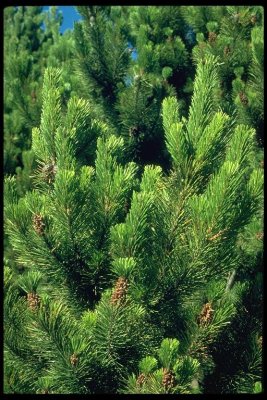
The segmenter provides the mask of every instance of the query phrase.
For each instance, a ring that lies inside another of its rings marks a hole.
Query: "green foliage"
[[[254,386],[254,393],[261,393],[262,391],[262,386],[261,382],[256,382]]]
[[[29,293],[36,292],[39,285],[42,279],[42,274],[38,271],[28,271],[28,273],[27,274],[23,274],[18,281],[18,283],[19,287],[25,291],[27,293]]]
[[[100,103],[106,113],[113,117],[111,105],[116,101],[118,85],[123,82],[129,58],[129,52],[127,48],[127,43],[120,22],[114,24],[111,17],[109,8],[93,6],[78,6],[77,9],[85,20],[81,23],[76,23],[74,32],[76,47],[76,52],[77,70],[82,81],[81,92],[87,94],[91,92],[95,102],[95,98],[100,99]]]
[[[161,344],[161,346],[159,350],[158,351],[158,356],[161,363],[163,367],[168,369],[172,368],[174,364],[174,359],[175,361],[178,355],[179,343],[180,342],[176,339],[172,339],[172,340],[168,339],[164,339]]]
[[[49,57],[50,51],[53,52],[53,46],[59,38],[59,29],[62,22],[56,13],[56,7],[52,8],[46,18],[42,8],[34,6],[28,7],[22,6],[20,7],[9,7],[5,8],[4,19],[4,87],[5,107],[4,111],[5,129],[5,172],[14,174],[16,166],[22,168],[25,166],[23,156],[23,150],[29,150],[31,145],[30,134],[33,127],[39,124],[42,104],[41,93],[41,88],[44,69],[49,63]],[[42,25],[45,19],[46,19],[46,31],[42,29]],[[26,181],[26,189],[28,189]]]
[[[157,365],[158,363],[156,358],[149,356],[148,356],[144,358],[139,362],[139,368],[141,372],[141,373],[148,374],[157,368]]]
[[[262,71],[263,65],[263,28],[262,7],[256,6],[232,6],[222,7],[208,6],[206,7],[182,7],[184,11],[183,15],[188,22],[198,34],[198,43],[192,51],[193,57],[196,61],[205,59],[208,55],[212,54],[218,57],[220,64],[219,70],[220,88],[218,92],[222,108],[228,113],[235,112],[239,123],[252,125],[256,129],[258,142],[263,144],[263,136],[262,132],[263,126],[262,104],[263,98],[263,75]],[[203,30],[206,22],[207,31]]]
[[[127,257],[123,258],[116,258],[112,263],[112,269],[113,273],[120,277],[121,276],[126,277],[124,278],[129,278],[133,272],[136,266],[136,262],[133,257]]]
[[[196,360],[188,356],[182,357],[178,351],[179,341],[175,339],[164,339],[158,351],[158,361],[155,357],[148,356],[142,359],[139,364],[139,368],[140,372],[137,376],[134,374],[128,378],[127,384],[127,388],[123,390],[123,393],[140,394],[146,394],[150,393],[155,394],[184,394],[197,393],[192,387],[192,381],[197,375],[199,364]]]
[[[153,7],[125,6],[77,6],[83,20],[75,24],[75,30],[59,34],[63,16],[53,6],[45,16],[40,7],[10,7],[5,10],[5,94],[4,101],[6,174],[4,188],[5,255],[4,260],[4,310],[5,330],[4,353],[4,393],[49,394],[100,394],[122,393],[155,394],[258,393],[262,391],[262,337],[263,185],[262,154],[256,142],[263,119],[262,97],[263,67],[262,8],[255,6]]]

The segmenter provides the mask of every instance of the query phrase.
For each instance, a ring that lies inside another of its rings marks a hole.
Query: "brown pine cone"
[[[164,368],[163,373],[162,383],[166,390],[170,389],[170,388],[174,387],[175,383],[175,377],[174,373],[166,368]]]
[[[45,223],[44,225],[43,216],[40,214],[34,214],[32,220],[33,224],[33,228],[38,235],[43,235],[44,231]]]
[[[130,137],[134,137],[138,136],[138,135],[140,132],[139,128],[137,127],[139,126],[133,126],[135,127],[131,127],[129,130],[129,135]]]
[[[49,183],[49,184],[54,181],[57,170],[57,167],[54,161],[52,161],[49,163],[44,165],[41,169],[41,173],[44,180],[45,181]]]
[[[214,310],[212,309],[211,304],[212,303],[206,303],[203,307],[201,312],[198,318],[198,324],[201,325],[205,325],[211,322]]]
[[[251,18],[251,22],[253,25],[257,22],[257,18],[256,15],[252,15]]]
[[[212,44],[216,41],[217,35],[215,32],[209,32],[208,36],[208,40],[210,44]]]
[[[36,293],[32,292],[27,294],[28,307],[33,311],[37,310],[40,304],[40,298]]]
[[[248,99],[244,92],[241,91],[239,94],[240,101],[241,101],[244,106],[247,106],[248,104]]]
[[[145,374],[141,373],[138,377],[136,383],[138,386],[142,386],[144,383],[145,382],[146,378]]]
[[[76,354],[74,353],[73,353],[70,358],[70,361],[72,366],[76,366],[78,362],[78,358]]]
[[[224,49],[224,54],[226,57],[230,54],[231,50],[229,46],[225,46]]]
[[[116,305],[121,304],[125,301],[128,287],[128,283],[127,279],[123,277],[119,277],[116,283],[115,288],[112,295],[111,300],[111,304],[112,304]]]
[[[260,240],[262,240],[264,236],[264,233],[263,232],[259,232],[256,234],[256,238]]]

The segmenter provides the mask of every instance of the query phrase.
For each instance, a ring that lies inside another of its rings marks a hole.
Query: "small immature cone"
[[[263,232],[259,232],[256,234],[256,238],[259,240],[262,240],[264,236],[264,233]]]
[[[129,129],[129,136],[132,137],[136,137],[138,135],[139,131],[138,127],[136,126],[132,127]]]
[[[70,358],[70,361],[72,366],[76,366],[78,362],[78,358],[76,354],[74,353],[73,353]]]
[[[235,13],[233,16],[233,18],[235,22],[239,22],[240,17],[240,13]]]
[[[57,170],[57,167],[54,161],[53,161],[49,163],[44,165],[41,169],[41,172],[44,180],[50,184],[50,183],[54,181]]]
[[[145,374],[141,373],[138,377],[136,382],[138,386],[142,386],[144,383],[146,379],[146,378]]]
[[[170,388],[174,387],[175,383],[175,377],[174,373],[166,368],[164,368],[163,373],[162,383],[166,390],[170,389]]]
[[[33,90],[31,93],[31,97],[33,102],[36,102],[37,97],[36,96],[36,92]]]
[[[241,101],[244,106],[247,106],[248,104],[248,99],[244,92],[241,91],[239,94],[240,101]]]
[[[224,51],[224,55],[227,56],[230,54],[231,50],[229,46],[225,46]]]
[[[43,236],[44,230],[45,224],[44,224],[42,215],[38,214],[34,214],[32,221],[33,221],[33,227],[36,233],[41,236],[42,234]]]
[[[214,43],[216,41],[217,35],[215,32],[209,32],[208,36],[208,40],[210,44]]]
[[[256,23],[257,19],[256,15],[252,15],[251,19],[251,23],[254,25]]]
[[[212,308],[211,303],[206,303],[203,307],[203,308],[198,318],[198,321],[199,325],[203,325],[207,324],[211,322],[214,310]]]
[[[116,305],[121,304],[125,301],[128,287],[128,283],[127,279],[123,277],[119,277],[116,283],[115,288],[112,295],[111,300],[111,304],[112,304]]]
[[[36,293],[32,292],[27,294],[27,299],[29,308],[33,311],[37,310],[40,304],[40,298]]]

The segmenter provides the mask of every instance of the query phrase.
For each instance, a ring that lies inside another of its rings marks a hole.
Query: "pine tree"
[[[4,174],[13,174],[16,178],[18,195],[23,196],[27,190],[33,190],[33,170],[37,167],[34,153],[31,149],[31,131],[33,127],[39,124],[42,104],[41,91],[44,69],[48,66],[61,67],[64,80],[61,89],[65,103],[75,91],[76,83],[71,72],[73,47],[72,33],[68,32],[64,35],[60,35],[60,27],[62,23],[62,16],[56,7],[51,7],[48,12],[43,12],[42,7],[29,6],[7,7],[4,11]],[[12,266],[16,265],[13,252],[9,244],[8,236],[5,232],[4,244],[7,258]],[[22,268],[17,264],[18,269]]]
[[[81,86],[80,91],[87,97],[93,97],[98,106],[98,112],[104,114],[111,128],[124,138],[128,158],[144,164],[152,162],[166,166],[169,161],[164,142],[164,135],[160,114],[161,104],[164,97],[177,93],[183,93],[183,107],[187,109],[194,68],[190,68],[188,51],[186,47],[190,47],[185,38],[187,31],[179,7],[137,7],[115,6],[111,7],[91,6],[76,7],[83,18],[82,22],[76,24],[74,33],[76,46],[77,68],[80,78]]]
[[[127,42],[119,16],[118,15],[115,22],[111,11],[111,7],[93,6],[81,6],[76,8],[83,18],[83,21],[75,24],[74,34],[76,47],[77,69],[81,81],[80,91],[88,97],[91,96],[98,103],[100,108],[108,117],[110,123],[117,123],[117,114],[114,105],[116,103],[118,92],[118,85],[122,84],[125,77],[125,73],[129,62],[130,56],[127,46]]]
[[[68,97],[71,90],[75,90],[75,83],[71,78],[70,67],[72,60],[72,54],[71,49],[73,45],[70,34],[60,35],[59,30],[62,23],[62,16],[54,6],[47,12],[43,12],[42,7],[32,6],[20,6],[18,7],[7,7],[4,11],[4,169],[7,174],[18,174],[19,186],[21,194],[26,190],[31,188],[31,180],[27,179],[23,180],[22,176],[30,175],[30,169],[34,168],[34,161],[30,152],[31,140],[31,129],[40,123],[40,119],[42,102],[41,97],[41,91],[44,69],[48,66],[61,67],[65,78],[64,85],[62,89]],[[25,173],[22,172],[25,167]]]
[[[263,172],[254,163],[255,129],[238,123],[218,107],[219,61],[211,55],[198,62],[191,103],[187,117],[181,114],[176,96],[166,97],[162,103],[162,118],[165,143],[172,166],[166,173],[159,165],[146,165],[143,169],[125,157],[126,142],[111,129],[110,113],[101,119],[89,99],[72,96],[64,99],[64,80],[60,68],[48,68],[44,74],[40,125],[32,130],[32,148],[38,165],[34,173],[34,189],[19,197],[15,177],[7,177],[5,181],[5,224],[17,261],[23,267],[20,273],[5,263],[5,379],[7,391],[22,393],[66,394],[121,393],[205,393],[209,391],[208,379],[220,364],[219,343],[221,354],[231,357],[224,339],[226,334],[238,348],[234,358],[234,385],[225,371],[218,379],[217,392],[258,391],[261,379],[260,358],[261,315],[253,306],[256,290],[262,290],[262,271],[253,269],[251,273],[257,275],[257,285],[250,280],[248,269],[256,265],[243,266],[242,245],[249,252],[244,238],[247,228],[251,233],[262,207]],[[255,322],[254,329],[245,335],[243,347],[250,343],[248,358],[243,366],[240,356],[239,334],[247,321],[239,316],[246,309]],[[92,10],[87,19],[92,22],[92,34],[101,29],[119,29],[107,24],[110,8]],[[239,389],[249,375],[250,379],[245,389]],[[116,85],[111,95],[117,97]],[[78,27],[79,34],[84,35],[82,27]],[[108,73],[103,85],[108,85]],[[107,39],[103,33],[100,41]],[[103,113],[106,105],[101,103]]]
[[[263,145],[263,27],[263,8],[259,6],[200,6],[198,7],[182,7],[182,13],[186,21],[195,31],[198,43],[194,48],[192,52],[193,56],[197,61],[200,58],[205,58],[207,54],[212,54],[218,57],[220,61],[219,73],[220,79],[220,89],[218,93],[222,106],[227,113],[235,112],[239,123],[252,125],[256,130],[259,144]]]
[[[21,151],[30,147],[30,136],[31,128],[39,122],[39,114],[41,106],[38,95],[38,82],[42,73],[36,65],[40,56],[40,48],[45,39],[45,35],[41,28],[42,20],[42,7],[7,7],[4,11],[4,116],[5,137],[4,156],[4,166],[6,173],[14,173],[17,166],[21,164]]]

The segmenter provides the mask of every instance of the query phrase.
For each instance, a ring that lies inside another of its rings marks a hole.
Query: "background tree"
[[[39,81],[42,74],[37,65],[40,55],[39,51],[45,38],[44,32],[41,28],[42,22],[42,7],[28,7],[7,7],[4,11],[4,104],[4,125],[5,129],[4,162],[4,168],[7,173],[14,173],[16,166],[21,165],[21,150],[30,148],[30,136],[31,128],[39,122],[39,117],[41,105],[40,100],[37,93]]]
[[[221,64],[219,68],[220,82],[221,81],[219,95],[221,104],[226,112],[235,112],[240,123],[250,124],[255,127],[259,144],[263,145],[263,40],[263,8],[259,6],[209,6],[187,7],[183,6],[182,13],[186,22],[193,28],[198,42],[192,51],[193,57],[197,60],[204,58],[210,53],[220,58]]]
[[[62,16],[56,7],[51,7],[48,12],[44,12],[40,6],[21,6],[17,7],[5,7],[4,12],[4,173],[15,175],[17,184],[17,191],[20,196],[24,195],[26,191],[33,189],[33,169],[37,166],[31,146],[31,131],[33,127],[39,124],[42,104],[41,91],[44,70],[48,66],[60,66],[65,79],[62,85],[61,90],[66,100],[70,97],[71,92],[75,92],[75,81],[71,72],[73,45],[71,38],[72,34],[69,30],[62,36],[59,31],[62,21]],[[5,254],[10,263],[15,267],[14,255],[8,241],[8,235],[5,234]]]
[[[190,68],[187,49],[180,35],[185,35],[184,23],[181,17],[179,7],[76,7],[83,17],[83,21],[75,26],[75,40],[77,52],[77,66],[81,79],[82,85],[81,92],[88,96],[93,96],[99,107],[99,113],[102,109],[117,134],[124,137],[129,158],[134,159],[140,163],[155,162],[167,165],[168,161],[167,154],[164,143],[160,110],[162,100],[166,95],[182,91],[182,87],[186,81],[186,72],[190,74]]]
[[[61,88],[67,92],[71,90],[70,76],[71,50],[72,45],[69,31],[63,36],[59,32],[62,21],[62,16],[58,11],[56,7],[52,7],[48,12],[43,12],[42,7],[32,6],[28,7],[20,6],[18,7],[6,7],[4,11],[4,169],[7,174],[18,174],[19,193],[21,193],[31,187],[28,177],[34,161],[32,152],[30,151],[31,143],[31,131],[33,127],[39,124],[42,104],[41,91],[44,69],[48,66],[61,66],[65,75],[69,76],[65,83],[65,87]],[[22,172],[25,166],[25,173]]]

